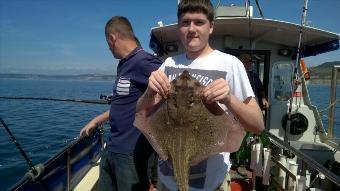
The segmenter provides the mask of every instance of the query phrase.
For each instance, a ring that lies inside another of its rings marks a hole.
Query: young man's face
[[[183,14],[179,21],[179,32],[180,38],[187,52],[195,52],[199,51],[203,49],[207,46],[209,37],[213,30],[213,23],[209,22],[206,15],[202,13],[192,13],[188,12],[188,13]]]

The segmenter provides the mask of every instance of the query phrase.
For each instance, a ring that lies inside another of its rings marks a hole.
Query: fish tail
[[[174,173],[178,187],[179,191],[188,191],[189,189],[188,181],[189,169],[189,165],[183,164],[183,161],[182,164],[177,164],[177,162],[181,162],[180,160],[174,163],[173,162]]]
[[[188,191],[189,189],[189,183],[188,179],[189,175],[189,167],[190,169],[188,157],[189,158],[186,148],[185,150],[185,144],[180,144],[175,147],[176,153],[178,153],[178,156],[173,160],[172,160],[175,178],[178,186],[179,191]]]

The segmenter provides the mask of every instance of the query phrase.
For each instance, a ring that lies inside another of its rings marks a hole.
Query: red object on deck
[[[232,180],[231,183],[231,191],[247,191],[251,190],[251,184],[250,186],[249,182],[242,180]]]
[[[294,92],[293,95],[293,97],[302,97],[302,92]]]

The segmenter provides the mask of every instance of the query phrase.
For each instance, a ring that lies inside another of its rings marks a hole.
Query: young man
[[[158,71],[152,72],[146,92],[139,100],[137,104],[137,112],[145,112],[150,116],[155,109],[168,95],[170,88],[170,81],[177,77],[183,70],[188,70],[190,74],[199,80],[202,84],[206,86],[203,92],[203,100],[207,103],[217,102],[226,112],[234,116],[238,123],[247,131],[258,133],[262,131],[264,127],[262,114],[256,100],[242,63],[235,57],[212,49],[208,42],[209,36],[213,31],[214,21],[213,23],[214,13],[213,6],[209,0],[181,0],[178,6],[178,30],[181,41],[185,49],[185,53],[177,56],[167,58]],[[229,186],[223,183],[227,175],[231,165],[229,161],[229,153],[225,152],[210,157],[196,165],[191,167],[189,185],[191,191],[211,191],[220,189],[227,190]],[[166,190],[177,191],[176,181],[174,180],[173,171],[167,162],[159,161],[158,167],[159,185],[158,190]]]
[[[149,184],[147,172],[148,160],[153,151],[147,140],[133,124],[136,108],[136,103],[139,98],[147,88],[148,80],[151,72],[158,69],[161,63],[159,59],[147,53],[138,45],[138,41],[135,37],[131,24],[125,17],[117,16],[111,18],[107,23],[105,29],[105,33],[108,45],[115,58],[120,59],[117,69],[117,75],[113,90],[113,95],[110,110],[96,117],[85,126],[81,131],[80,135],[87,135],[100,124],[109,121],[111,127],[108,141],[107,141],[105,150],[103,151],[100,163],[100,169],[99,186],[100,190],[137,191],[145,191],[149,189]]]

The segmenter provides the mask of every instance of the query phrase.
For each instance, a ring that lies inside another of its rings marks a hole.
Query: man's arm
[[[101,124],[109,120],[109,110],[99,115],[93,119],[82,128],[80,132],[80,136],[89,136],[96,127]]]
[[[226,101],[226,105],[236,118],[238,118],[240,122],[245,129],[246,131],[251,132],[258,134],[260,134],[262,130],[263,131],[264,127],[263,116],[261,111],[254,97],[249,97],[243,102],[233,95],[230,95],[229,101]]]

